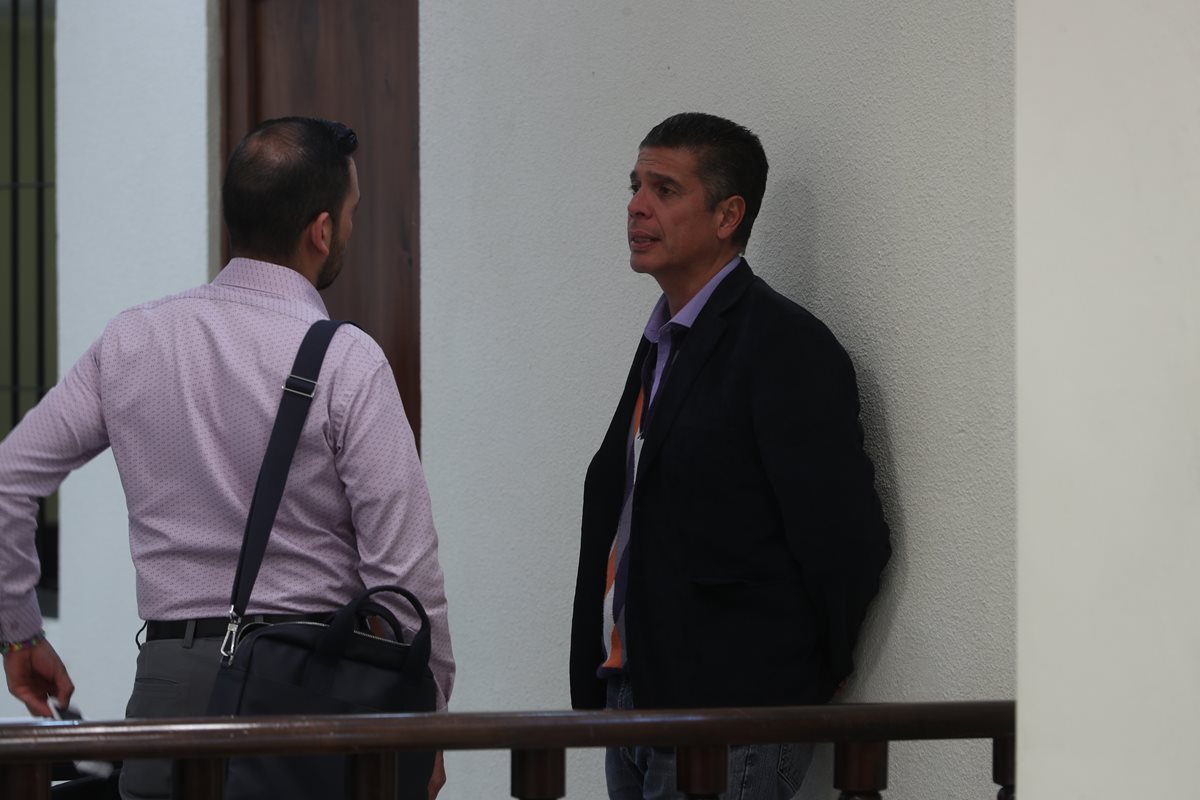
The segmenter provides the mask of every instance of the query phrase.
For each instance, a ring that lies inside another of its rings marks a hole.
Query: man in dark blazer
[[[639,345],[613,420],[587,472],[571,646],[571,693],[575,708],[669,708],[790,705],[826,703],[852,670],[852,649],[890,553],[889,535],[864,449],[855,376],[850,359],[825,324],[756,277],[742,256],[764,194],[768,165],[759,138],[741,126],[711,115],[688,113],[668,118],[643,139],[631,177],[628,236],[633,271],[653,276],[663,291]],[[796,793],[812,755],[807,744],[731,748],[729,798],[790,798]],[[676,797],[672,750],[628,747],[609,749],[606,764],[609,792],[614,800]]]

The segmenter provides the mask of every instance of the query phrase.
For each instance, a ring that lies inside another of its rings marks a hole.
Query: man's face
[[[349,164],[349,188],[340,210],[331,241],[329,254],[318,275],[316,287],[319,290],[325,289],[333,283],[342,269],[344,254],[353,229],[353,218],[359,202],[360,196],[356,166],[352,157]]]
[[[653,275],[659,279],[705,272],[720,257],[724,244],[717,234],[721,214],[718,209],[709,210],[704,189],[698,174],[696,153],[685,149],[649,147],[641,149],[630,177],[633,196],[628,204],[627,227],[631,267],[635,272]]]

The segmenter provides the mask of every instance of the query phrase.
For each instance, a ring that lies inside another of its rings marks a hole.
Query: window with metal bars
[[[0,171],[6,178],[0,186],[0,437],[6,436],[23,415],[39,401],[57,378],[57,329],[55,268],[54,41],[55,0],[0,0],[0,106],[4,111],[0,118],[0,156],[6,160]],[[40,503],[37,545],[43,570],[38,590],[44,616],[58,616],[58,502],[54,496]]]

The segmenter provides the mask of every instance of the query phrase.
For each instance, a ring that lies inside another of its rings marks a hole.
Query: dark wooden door
[[[225,48],[223,157],[226,161],[233,146],[261,120],[290,115],[314,116],[340,121],[355,129],[361,142],[355,157],[360,181],[361,199],[345,266],[336,283],[323,293],[332,317],[354,320],[381,344],[391,363],[414,432],[420,436],[420,385],[418,115],[417,0],[225,0],[223,10]]]

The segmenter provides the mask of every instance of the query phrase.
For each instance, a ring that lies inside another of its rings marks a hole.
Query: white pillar
[[[1193,797],[1200,789],[1193,763],[1200,748],[1200,620],[1196,617],[1200,540],[1200,6],[1193,0],[1076,3],[1065,0],[1019,0],[1017,16],[1017,168],[1018,604],[1019,792],[1024,800],[1051,798]]]

